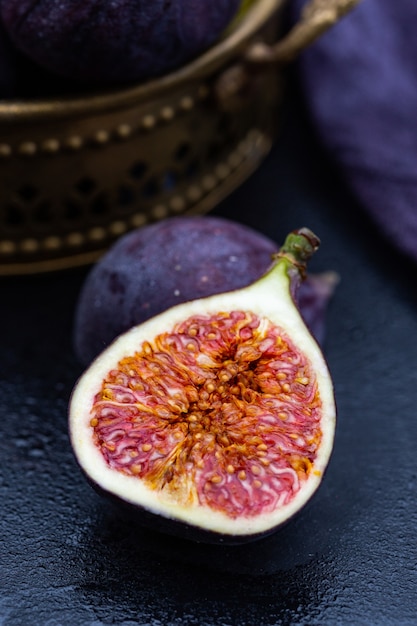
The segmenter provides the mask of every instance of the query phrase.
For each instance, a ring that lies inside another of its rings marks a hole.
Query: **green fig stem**
[[[273,257],[279,265],[283,261],[286,263],[288,271],[295,269],[299,275],[301,279],[305,279],[307,263],[313,254],[316,252],[320,245],[320,239],[309,229],[304,227],[290,232],[279,251]]]

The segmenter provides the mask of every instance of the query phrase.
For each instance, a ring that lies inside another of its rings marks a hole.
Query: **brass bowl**
[[[176,72],[138,86],[93,95],[36,101],[0,101],[0,274],[25,274],[69,267],[93,262],[121,235],[133,228],[177,214],[201,213],[209,210],[247,178],[267,154],[275,137],[279,106],[283,93],[282,66],[355,4],[356,0],[314,0],[309,2],[300,23],[282,38],[284,0],[257,0],[241,20],[236,22],[228,34],[206,53]]]

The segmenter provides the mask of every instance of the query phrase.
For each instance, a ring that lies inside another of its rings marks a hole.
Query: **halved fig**
[[[134,511],[140,521],[165,531],[204,541],[244,542],[266,535],[284,524],[306,504],[320,484],[331,453],[335,426],[335,405],[331,377],[321,350],[307,328],[294,302],[295,291],[305,274],[306,263],[319,244],[317,237],[306,228],[290,233],[266,274],[248,287],[180,304],[131,329],[117,338],[90,366],[77,383],[70,402],[69,417],[70,436],[75,455],[84,473],[99,490]]]

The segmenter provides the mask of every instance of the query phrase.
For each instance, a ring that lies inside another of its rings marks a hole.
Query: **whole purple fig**
[[[161,75],[181,66],[212,45],[236,13],[241,0],[152,0],[49,0],[2,0],[0,10],[6,29],[17,47],[35,61],[48,70],[75,79],[98,83],[117,83],[143,80]]]
[[[272,256],[278,249],[277,244],[266,236],[240,223],[214,216],[178,217],[165,220],[124,235],[91,270],[82,288],[75,315],[74,342],[76,354],[82,363],[87,364],[121,333],[177,304],[218,293],[241,288],[260,277],[268,268],[272,261]],[[324,324],[326,308],[335,286],[335,273],[328,272],[309,277],[301,284],[298,293],[299,306],[306,322],[319,341],[323,339]]]

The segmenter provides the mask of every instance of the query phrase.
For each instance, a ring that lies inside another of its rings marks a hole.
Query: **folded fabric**
[[[381,231],[401,250],[417,260],[417,41],[415,33],[417,21],[417,0],[363,0],[349,14],[301,54],[296,65],[303,95],[317,133],[333,160],[340,168],[349,185]],[[294,0],[292,18],[297,19],[305,0]]]

